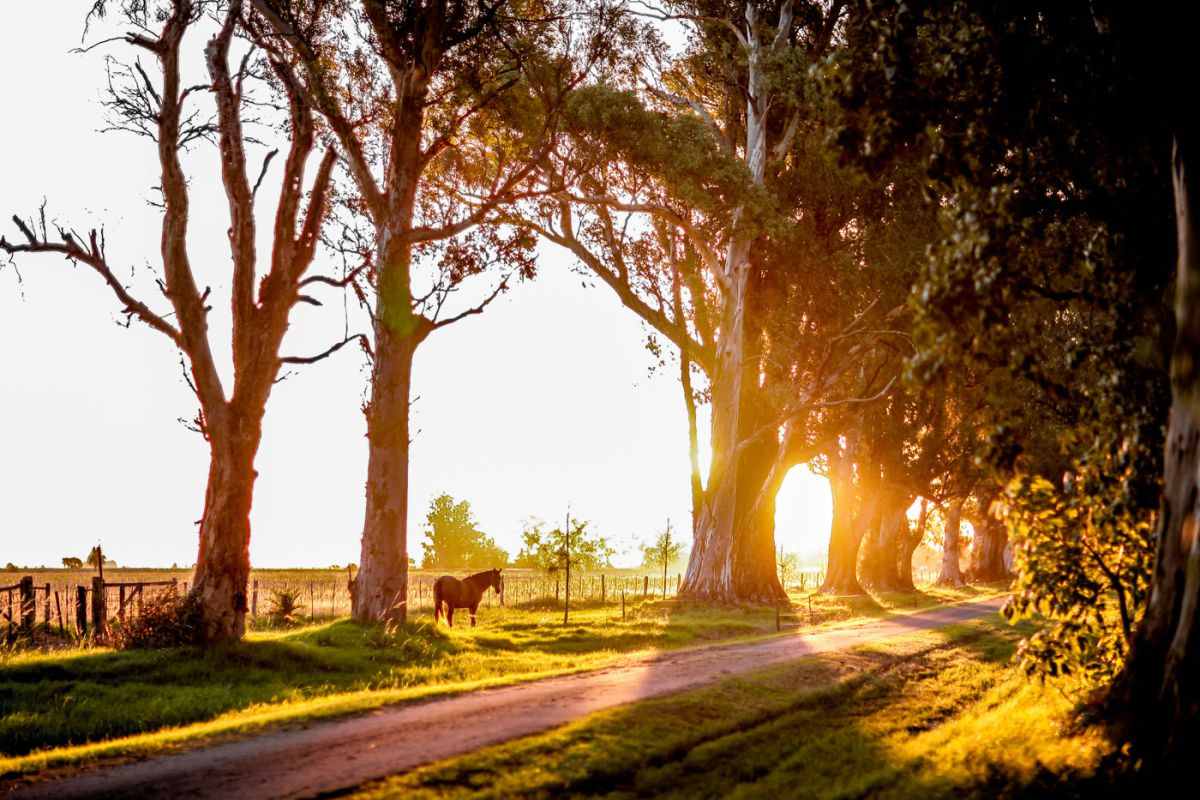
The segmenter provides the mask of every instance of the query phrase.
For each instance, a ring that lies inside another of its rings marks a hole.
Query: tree
[[[570,553],[570,566],[572,570],[594,571],[611,567],[611,558],[615,551],[604,538],[588,531],[589,521],[571,519],[569,538],[562,527],[546,530],[546,523],[532,518],[527,523],[522,535],[522,547],[514,561],[514,566],[542,570],[552,574],[567,568],[567,553]]]
[[[107,562],[107,558],[104,557],[100,546],[96,545],[91,548],[86,559],[85,563],[93,569],[99,569],[103,562]]]
[[[464,500],[456,503],[450,495],[444,493],[431,500],[426,519],[425,535],[429,541],[423,544],[422,568],[482,569],[507,566],[508,554],[491,539],[478,530],[468,502]]]
[[[68,226],[48,225],[44,208],[32,219],[12,218],[24,241],[0,240],[0,249],[11,255],[53,254],[98,275],[111,288],[127,320],[140,322],[170,340],[189,365],[185,376],[200,405],[193,426],[208,443],[210,460],[199,531],[199,549],[192,591],[201,619],[198,634],[206,643],[237,639],[244,635],[249,569],[250,512],[256,473],[254,466],[267,400],[283,364],[311,363],[336,351],[354,336],[313,357],[279,356],[292,309],[300,302],[320,303],[307,293],[309,286],[345,282],[306,273],[314,258],[326,211],[336,153],[327,147],[314,174],[307,164],[317,144],[312,108],[283,63],[271,57],[264,66],[247,57],[231,68],[231,50],[244,3],[203,0],[121,3],[118,12],[130,31],[120,40],[158,63],[157,81],[136,61],[110,67],[107,105],[111,128],[150,138],[155,144],[160,179],[162,230],[158,285],[170,310],[161,312],[137,297],[120,277],[103,228],[83,235]],[[201,288],[188,253],[191,190],[180,153],[193,144],[216,139],[229,214],[231,335],[233,372],[229,386],[218,368],[208,324],[212,288]],[[255,138],[246,131],[245,110],[252,101],[258,115],[263,103],[252,100],[251,85],[270,71],[286,105],[287,152],[270,245],[270,265],[264,275],[257,275],[258,231],[254,208],[261,177],[272,157],[265,158],[257,181],[251,175],[246,147]],[[212,14],[220,27],[204,49],[210,84],[184,87],[180,73],[185,35]],[[96,0],[91,17],[105,15],[107,0]],[[210,94],[216,103],[212,113],[198,103]]]
[[[293,0],[254,0],[247,26],[256,42],[294,70],[293,80],[317,110],[341,146],[352,181],[344,211],[351,219],[341,240],[344,248],[369,266],[373,295],[369,303],[374,339],[370,397],[366,406],[368,453],[364,523],[354,617],[359,620],[403,620],[407,590],[407,517],[412,363],[419,346],[433,332],[481,312],[517,279],[533,276],[532,236],[496,223],[500,208],[528,195],[528,183],[553,132],[557,106],[566,89],[583,78],[604,50],[607,32],[602,20],[592,30],[589,13],[569,14],[557,5],[439,0],[421,4],[380,2],[310,3]],[[456,312],[445,307],[469,278],[488,271],[501,273],[480,302]]]
[[[663,578],[663,597],[665,600],[667,589],[667,574],[669,565],[681,555],[683,551],[684,543],[672,538],[669,520],[666,530],[657,537],[653,543],[643,546],[643,558],[646,565],[661,566]]]
[[[62,557],[62,566],[67,569],[81,569],[84,565],[84,561],[76,557]]]
[[[941,586],[957,587],[962,586],[964,582],[961,572],[961,524],[963,507],[965,500],[961,498],[952,503],[945,524],[941,568],[936,583]]]
[[[667,64],[638,52],[627,57],[628,73],[575,91],[564,112],[563,134],[541,179],[555,193],[517,221],[567,250],[677,352],[683,398],[688,417],[694,540],[681,594],[703,599],[775,602],[784,596],[775,574],[773,517],[776,494],[790,466],[813,459],[836,434],[836,408],[886,395],[898,371],[898,358],[890,370],[860,369],[892,333],[888,315],[893,309],[875,292],[871,266],[884,263],[870,247],[885,229],[910,231],[892,224],[899,206],[912,207],[908,182],[887,180],[867,185],[836,169],[824,146],[825,100],[807,74],[832,48],[845,5],[787,2],[777,6],[678,3],[666,17],[693,26],[687,52]],[[707,485],[700,479],[697,402],[711,404],[711,460]],[[912,263],[893,243],[887,262]]]
[[[801,574],[799,556],[795,553],[785,553],[781,551],[777,561],[777,570],[780,582],[786,591],[787,587],[792,584]]]

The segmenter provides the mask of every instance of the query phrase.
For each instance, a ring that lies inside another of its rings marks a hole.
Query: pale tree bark
[[[757,501],[770,467],[763,455],[752,456],[741,447],[744,427],[745,382],[752,367],[747,357],[747,315],[750,305],[750,238],[737,226],[743,210],[735,210],[723,268],[727,287],[720,321],[715,368],[711,376],[711,439],[712,463],[700,514],[693,519],[694,545],[679,595],[687,598],[724,601],[755,600],[775,601],[786,598],[775,568],[773,520],[767,521],[762,510],[756,517],[745,513]],[[745,47],[747,58],[747,92],[744,153],[751,182],[758,187],[764,184],[768,157],[767,126],[772,96],[766,82],[764,60],[777,48],[786,44],[792,26],[792,4],[787,1],[781,8],[773,42],[762,42],[753,4],[746,5]],[[748,499],[739,490],[753,492]],[[774,508],[774,493],[768,502]]]
[[[961,554],[960,543],[960,531],[963,507],[965,502],[965,497],[952,500],[946,522],[943,543],[943,554],[940,572],[937,581],[937,585],[953,587],[962,586],[964,582],[961,572],[960,561]]]
[[[1172,164],[1177,229],[1176,336],[1172,361],[1173,397],[1166,440],[1163,495],[1158,516],[1155,566],[1144,616],[1136,632],[1128,661],[1110,696],[1114,709],[1132,730],[1140,750],[1153,765],[1180,772],[1188,770],[1200,745],[1200,534],[1200,503],[1200,328],[1200,145],[1200,136],[1193,124],[1176,128]]]
[[[228,3],[221,26],[205,50],[211,85],[183,88],[180,78],[181,41],[197,16],[194,2],[175,0],[164,20],[151,20],[135,5],[124,11],[136,30],[124,40],[154,55],[161,69],[161,87],[155,88],[139,64],[133,83],[113,95],[115,100],[137,95],[139,103],[113,102],[118,128],[151,135],[157,143],[163,205],[161,247],[162,291],[173,307],[170,316],[155,313],[116,278],[105,253],[103,235],[93,231],[86,244],[60,230],[61,244],[49,241],[43,222],[40,230],[15,218],[27,242],[14,245],[0,239],[0,248],[10,253],[33,252],[58,253],[99,273],[121,301],[127,315],[168,336],[183,353],[190,366],[189,382],[201,406],[194,425],[209,443],[210,460],[191,595],[199,620],[198,638],[207,644],[238,639],[244,634],[253,487],[257,474],[254,467],[268,397],[283,363],[311,363],[339,349],[346,341],[315,357],[280,357],[279,351],[291,310],[302,299],[301,288],[310,280],[344,286],[344,282],[322,277],[303,278],[312,262],[326,210],[335,154],[328,149],[317,170],[306,209],[301,215],[307,162],[314,148],[312,110],[285,80],[290,115],[289,148],[276,214],[269,271],[256,282],[255,187],[250,184],[242,123],[244,68],[232,73],[228,54],[242,6],[239,0]],[[179,152],[186,142],[215,134],[221,159],[221,175],[230,214],[231,295],[233,382],[229,397],[216,368],[207,323],[209,290],[200,293],[188,256],[189,191]],[[209,89],[216,101],[216,125],[197,128],[186,101],[201,89]],[[157,35],[148,31],[152,21],[162,23]]]

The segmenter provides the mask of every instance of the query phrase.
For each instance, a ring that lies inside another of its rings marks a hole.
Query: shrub
[[[297,623],[300,619],[300,613],[304,607],[300,600],[300,591],[284,589],[285,590],[273,590],[271,595],[268,616],[272,623],[279,625],[289,625]]]
[[[201,626],[199,608],[195,600],[188,596],[181,597],[173,591],[151,596],[143,601],[141,613],[114,628],[111,643],[116,649],[148,649],[174,647],[195,644],[198,640]]]

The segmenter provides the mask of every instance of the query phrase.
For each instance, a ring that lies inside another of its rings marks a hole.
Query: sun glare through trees
[[[1044,0],[62,0],[0,4],[0,220],[0,793],[7,797],[954,798],[1126,797],[1190,785],[1200,730],[1200,131],[1191,84],[1200,5]]]

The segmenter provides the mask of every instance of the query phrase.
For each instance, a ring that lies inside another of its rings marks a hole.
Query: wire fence
[[[86,635],[103,616],[106,627],[138,618],[145,604],[164,593],[187,594],[190,582],[176,577],[165,580],[130,579],[102,581],[94,576],[89,583],[78,576],[36,582],[32,576],[23,576],[19,582],[0,587],[0,629],[9,640],[25,625],[76,637]],[[251,577],[247,601],[250,621],[270,619],[284,609],[291,609],[293,619],[326,620],[349,615],[352,605],[350,575],[331,571],[320,577],[302,573],[292,576]],[[683,581],[680,573],[656,574],[607,571],[572,573],[570,592],[572,604],[619,603],[623,597],[627,600],[675,598]],[[481,602],[484,607],[505,605],[517,608],[561,603],[566,599],[565,574],[509,569],[503,572],[502,593],[486,592]],[[407,605],[409,614],[433,613],[433,585],[439,575],[422,571],[409,574]],[[813,592],[824,582],[824,569],[807,568],[787,576],[788,591]],[[919,582],[932,582],[937,571],[917,569],[913,577]],[[446,573],[460,578],[470,574],[464,571]],[[103,591],[103,599],[97,600],[96,591]]]

